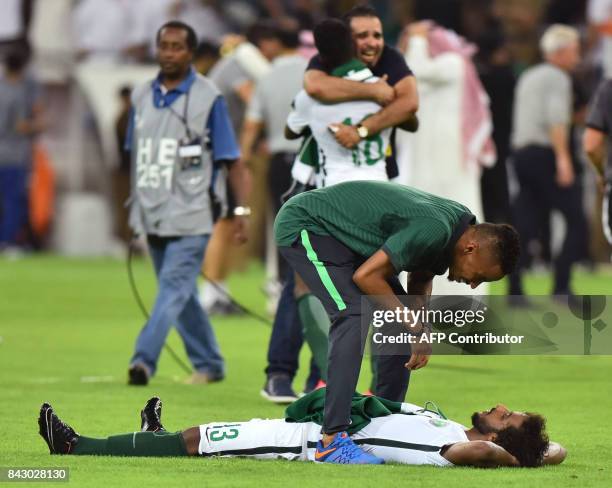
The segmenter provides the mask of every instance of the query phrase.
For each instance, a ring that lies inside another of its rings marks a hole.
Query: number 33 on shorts
[[[224,425],[219,425],[213,426],[209,432],[209,437],[210,441],[219,442],[227,439],[229,440],[237,438],[239,434],[239,430],[235,427],[240,427],[240,424],[226,424]]]

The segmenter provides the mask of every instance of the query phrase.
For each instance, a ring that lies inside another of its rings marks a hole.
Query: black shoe
[[[162,403],[159,397],[153,397],[148,400],[143,410],[141,410],[141,432],[151,432],[166,431],[161,422]]]
[[[297,400],[298,398],[291,385],[291,380],[289,376],[284,374],[274,374],[269,376],[263,388],[260,393],[265,398],[273,403],[282,404],[288,404]]]
[[[147,369],[143,365],[139,364],[135,364],[129,368],[128,373],[128,385],[147,386],[149,379],[149,375]]]
[[[61,421],[54,412],[52,406],[45,402],[41,407],[38,420],[39,428],[39,434],[43,437],[47,444],[51,454],[70,454],[77,443],[80,435],[68,425]]]

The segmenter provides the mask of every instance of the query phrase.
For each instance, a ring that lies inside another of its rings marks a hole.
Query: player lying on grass
[[[503,404],[471,415],[472,427],[468,428],[445,417],[434,404],[435,411],[407,403],[392,402],[375,397],[365,397],[356,394],[353,399],[351,436],[354,443],[385,462],[419,465],[492,467],[511,466],[535,467],[544,464],[559,464],[565,459],[566,451],[559,444],[549,443],[545,430],[545,419],[538,414],[509,411]],[[174,433],[167,432],[161,422],[162,404],[160,398],[152,397],[141,412],[141,431],[98,439],[82,436],[58,418],[49,404],[42,404],[38,421],[41,435],[45,440],[52,454],[129,456],[198,456],[249,457],[257,459],[278,459],[316,461],[322,450],[326,457],[335,454],[324,451],[320,445],[323,395],[320,390],[297,401],[287,409],[287,419],[253,419],[247,422],[213,422]],[[345,450],[338,449],[344,458],[334,462],[348,464],[353,462]],[[361,451],[356,447],[356,456]]]

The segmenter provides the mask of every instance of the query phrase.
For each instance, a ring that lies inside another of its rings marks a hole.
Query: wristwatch
[[[369,135],[369,129],[361,124],[357,124],[356,128],[358,134],[361,139],[366,139]]]
[[[234,208],[233,213],[236,216],[250,216],[251,214],[251,208],[247,206],[238,206]]]

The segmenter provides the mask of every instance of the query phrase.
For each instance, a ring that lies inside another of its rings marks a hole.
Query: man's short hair
[[[221,55],[220,50],[220,44],[207,40],[200,42],[197,46],[194,52],[194,57],[196,58],[207,57],[217,59],[219,59]]]
[[[342,16],[342,20],[349,26],[350,26],[352,19],[358,17],[374,17],[379,18],[378,14],[374,8],[368,5],[359,5],[354,7],[349,10]]]
[[[297,49],[300,45],[300,41],[299,32],[297,28],[298,27],[280,26],[278,30],[279,38],[280,41],[283,46],[288,49]]]
[[[511,426],[497,432],[495,443],[502,447],[516,458],[522,467],[536,467],[542,465],[545,453],[549,445],[549,440],[545,430],[546,420],[540,415],[532,413],[527,413],[528,416],[519,428]]]
[[[520,255],[520,239],[517,231],[511,225],[505,224],[499,224],[484,223],[475,225],[478,233],[488,240],[494,257],[500,265],[504,274],[510,274],[517,266]]]
[[[540,40],[540,48],[543,54],[546,55],[551,54],[570,45],[579,41],[579,33],[575,28],[562,24],[554,24],[546,29]]]
[[[323,65],[330,70],[347,62],[353,57],[353,45],[350,28],[343,22],[337,19],[326,19],[317,24],[314,28],[313,33],[315,44],[321,58]]]
[[[292,27],[289,25],[282,25],[278,22],[271,20],[262,20],[251,25],[246,32],[246,37],[249,42],[256,45],[262,40],[267,39],[277,39],[285,48],[292,49],[297,49],[300,44],[298,27]]]
[[[187,47],[190,52],[194,52],[196,48],[198,43],[197,36],[193,28],[187,24],[180,21],[175,20],[164,23],[157,32],[156,39],[156,44],[159,44],[161,38],[161,34],[163,30],[168,28],[175,29],[180,29],[185,31],[187,35],[186,38]]]

